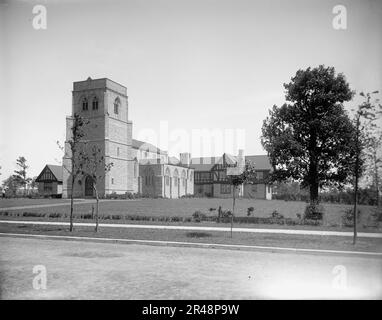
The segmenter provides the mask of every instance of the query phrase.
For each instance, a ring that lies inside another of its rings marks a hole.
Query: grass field
[[[217,215],[217,209],[221,206],[223,210],[232,210],[232,199],[204,198],[189,198],[187,199],[148,199],[126,200],[105,200],[100,202],[100,215],[108,216],[113,215],[128,215],[152,217],[191,217],[195,211],[200,211],[210,216]],[[240,217],[246,217],[248,207],[254,207],[254,212],[251,214],[256,217],[270,217],[275,210],[286,218],[296,218],[299,213],[302,217],[307,203],[295,201],[272,200],[272,201],[256,199],[238,199],[236,203],[235,216]],[[9,211],[13,217],[25,212],[64,215],[69,213],[69,204],[68,200],[62,199],[6,199],[0,201],[0,208],[15,206],[19,207],[23,206],[44,205],[51,203],[52,207],[23,208],[15,210]],[[324,225],[335,226],[341,225],[341,218],[347,210],[352,209],[351,205],[323,203],[325,210]],[[360,227],[372,225],[372,213],[374,209],[372,206],[359,206],[361,213],[359,219],[359,223]],[[76,215],[79,215],[91,213],[94,203],[89,202],[83,203],[79,200],[76,202],[74,210]],[[61,205],[68,202],[68,205]]]
[[[0,208],[5,208],[19,206],[39,205],[54,204],[58,204],[69,203],[71,199],[39,199],[19,198],[12,198],[8,199],[0,199]],[[80,200],[76,199],[75,202],[80,202],[83,200]]]
[[[359,238],[354,246],[351,237],[304,235],[269,234],[261,233],[254,233],[234,232],[232,239],[229,232],[202,231],[170,230],[150,230],[134,228],[100,228],[98,232],[94,232],[94,227],[88,227],[76,226],[73,232],[69,232],[68,227],[64,226],[26,225],[6,225],[0,223],[0,233],[31,234],[67,236],[94,237],[117,239],[155,240],[185,242],[249,245],[285,247],[313,249],[339,250],[381,252],[382,244],[382,239],[374,238]]]

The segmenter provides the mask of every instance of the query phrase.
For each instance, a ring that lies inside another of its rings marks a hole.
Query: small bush
[[[382,207],[376,207],[371,210],[371,216],[375,221],[379,221],[380,223],[382,220]]]
[[[247,216],[251,216],[254,211],[254,207],[249,207],[247,210]]]
[[[213,236],[209,233],[201,232],[189,232],[185,234],[187,235],[185,236],[192,238],[196,238],[209,237]]]
[[[347,208],[341,218],[342,220],[342,224],[347,227],[351,227],[354,225],[354,221],[353,217],[354,213],[354,209],[352,208]],[[358,209],[357,212],[357,220],[358,222],[361,213],[360,209]]]
[[[272,213],[272,218],[275,219],[284,219],[284,216],[280,214],[277,210],[274,210]]]
[[[51,213],[47,216],[50,218],[60,218],[61,216],[61,214],[57,213]]]
[[[206,215],[199,211],[195,211],[192,216],[193,220],[193,221],[198,222],[200,222],[206,218]]]
[[[304,218],[304,219],[315,220],[323,220],[324,208],[322,205],[316,204],[308,204],[305,209]]]
[[[23,212],[22,216],[25,217],[43,217],[46,215],[42,213],[30,212]]]

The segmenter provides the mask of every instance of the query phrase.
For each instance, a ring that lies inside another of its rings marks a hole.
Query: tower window
[[[111,178],[111,184],[114,184],[114,178]]]
[[[82,109],[83,111],[87,111],[88,109],[88,101],[85,97],[82,101]]]
[[[114,102],[114,112],[115,114],[119,114],[120,99],[117,97]]]
[[[92,109],[94,110],[98,110],[98,99],[95,97],[94,96],[92,103]]]

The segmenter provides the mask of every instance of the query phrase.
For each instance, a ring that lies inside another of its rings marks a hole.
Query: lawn
[[[0,208],[16,207],[23,206],[37,205],[58,204],[69,203],[71,199],[51,199],[43,198],[39,199],[19,198],[7,198],[5,199],[0,199]],[[75,201],[77,202],[82,201],[76,199]]]
[[[117,239],[156,240],[169,241],[207,243],[246,245],[265,246],[286,247],[310,249],[340,250],[359,251],[381,252],[382,244],[382,239],[374,238],[359,238],[354,246],[351,237],[300,235],[272,234],[235,232],[231,238],[229,232],[204,231],[168,230],[152,230],[133,228],[129,229],[121,228],[101,228],[96,234],[93,227],[88,227],[76,226],[73,232],[69,232],[68,227],[64,226],[26,225],[6,225],[0,223],[0,233],[32,234],[66,236],[95,237]]]
[[[100,215],[110,216],[111,215],[157,217],[191,217],[195,211],[200,211],[210,216],[217,215],[217,209],[221,206],[223,210],[232,210],[232,199],[206,198],[188,198],[186,199],[148,199],[126,200],[105,200],[100,202]],[[237,199],[236,204],[235,215],[239,217],[243,217],[247,216],[247,210],[250,206],[254,208],[253,216],[258,217],[270,217],[275,210],[286,218],[296,218],[299,213],[302,217],[307,203],[297,201],[246,199]],[[69,204],[68,200],[62,199],[56,199],[52,200],[46,199],[8,199],[0,201],[0,207],[10,206],[12,204],[17,207],[25,205],[46,204],[52,203],[52,207],[30,208],[26,208],[9,211],[12,216],[25,212],[64,215],[69,213]],[[352,209],[351,205],[323,203],[325,210],[324,225],[341,225],[341,218],[344,214],[346,210]],[[359,226],[372,225],[372,220],[371,213],[374,208],[371,206],[359,206],[361,214],[359,218]],[[74,210],[76,215],[81,215],[91,213],[94,203],[84,203],[76,202]],[[68,206],[53,206],[65,202],[68,202]]]

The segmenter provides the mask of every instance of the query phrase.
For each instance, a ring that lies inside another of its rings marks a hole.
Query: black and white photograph
[[[244,309],[259,300],[382,300],[382,0],[0,0],[0,301],[11,300],[124,300],[133,309],[137,319],[204,317],[211,319],[244,318]]]

